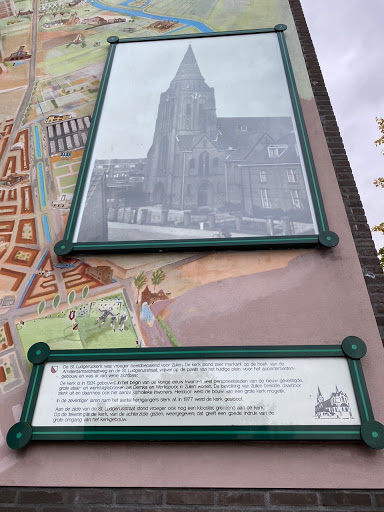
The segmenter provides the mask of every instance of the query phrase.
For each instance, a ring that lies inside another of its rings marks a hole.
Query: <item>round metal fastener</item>
[[[29,443],[32,437],[32,427],[28,423],[24,422],[18,422],[11,427],[8,432],[6,440],[9,447],[16,450],[23,448]]]
[[[68,254],[72,251],[73,247],[73,243],[67,240],[61,240],[55,244],[54,249],[55,254],[56,254],[60,256],[64,256]]]
[[[371,421],[367,421],[361,425],[361,437],[364,442],[369,446],[374,449],[378,450],[384,448],[384,425],[374,420],[369,420]]]
[[[39,342],[32,345],[28,351],[27,357],[29,361],[33,364],[40,364],[46,361],[50,354],[50,349],[49,345],[43,342]]]
[[[345,355],[351,359],[357,360],[363,358],[367,352],[367,348],[365,342],[361,338],[354,336],[347,336],[343,341],[341,347]]]
[[[333,232],[329,231],[325,231],[327,232],[320,233],[319,236],[319,243],[323,246],[329,248],[335,247],[339,242],[339,238],[337,234]]]

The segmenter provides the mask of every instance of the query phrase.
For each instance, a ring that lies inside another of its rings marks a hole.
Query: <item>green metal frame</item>
[[[59,350],[53,351],[44,343],[38,343],[29,348],[28,359],[34,364],[20,421],[11,427],[7,436],[7,444],[14,449],[24,448],[30,441],[49,440],[135,440],[177,441],[268,440],[316,440],[355,441],[362,440],[374,449],[384,449],[384,425],[375,421],[360,360],[366,352],[365,343],[359,338],[351,336],[344,339],[342,345],[285,346],[205,347],[174,348],[74,350]],[[241,358],[275,358],[342,357],[347,358],[362,425],[286,426],[179,426],[165,427],[147,426],[139,427],[90,427],[34,427],[32,421],[45,363],[80,361],[145,360],[205,358]]]
[[[91,126],[81,165],[76,187],[63,240],[56,243],[54,250],[57,255],[64,256],[71,253],[88,252],[114,252],[140,252],[165,251],[226,248],[226,249],[275,248],[289,247],[293,248],[314,247],[318,246],[333,247],[337,245],[339,240],[337,234],[329,230],[314,163],[299,97],[284,35],[287,25],[278,24],[273,28],[202,34],[174,35],[149,38],[132,38],[120,39],[114,36],[107,39],[110,45],[96,103]],[[144,241],[94,242],[73,242],[74,234],[82,197],[84,192],[87,174],[91,171],[89,167],[112,66],[114,56],[117,44],[151,41],[158,41],[160,45],[162,40],[233,36],[245,34],[270,33],[277,33],[279,44],[301,146],[312,200],[319,231],[319,235],[294,235],[212,239],[148,240]]]

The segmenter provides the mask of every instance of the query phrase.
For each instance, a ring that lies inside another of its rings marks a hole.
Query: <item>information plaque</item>
[[[151,349],[51,351],[45,343],[37,343],[29,350],[28,359],[34,364],[21,421],[11,428],[7,437],[8,446],[15,449],[23,448],[32,440],[326,440],[362,440],[374,449],[384,448],[384,426],[374,419],[360,361],[367,351],[361,338],[349,337],[340,345],[323,346],[155,348]]]

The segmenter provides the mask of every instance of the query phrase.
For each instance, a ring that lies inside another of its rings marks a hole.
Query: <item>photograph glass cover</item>
[[[318,234],[303,158],[277,36],[274,32],[244,35],[142,42],[117,45],[76,225],[73,242],[91,242],[231,238]]]

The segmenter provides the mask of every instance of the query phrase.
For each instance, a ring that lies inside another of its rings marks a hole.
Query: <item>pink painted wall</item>
[[[263,487],[314,488],[381,488],[384,484],[384,451],[377,452],[361,444],[321,442],[308,443],[264,442],[235,442],[193,443],[59,443],[44,444],[33,443],[23,452],[8,455],[22,462],[7,472],[7,485],[98,486]],[[340,235],[340,243],[335,249],[300,251],[285,269],[263,274],[260,279],[260,288],[272,286],[272,292],[261,300],[266,302],[259,316],[256,299],[253,308],[259,322],[259,329],[247,331],[249,315],[240,338],[243,344],[338,344],[346,335],[355,335],[365,339],[369,352],[362,362],[375,415],[378,421],[384,422],[384,399],[382,391],[382,369],[384,365],[384,354],[333,170],[314,101],[304,101],[303,106],[330,227]],[[239,257],[236,253],[226,253],[227,262]],[[262,255],[268,258],[280,257],[278,251]],[[254,252],[239,256],[245,259],[257,257]],[[269,308],[274,311],[274,318],[263,316]],[[246,302],[254,298],[247,295]]]
[[[356,252],[317,110],[302,63],[287,1],[268,0],[271,27],[282,21],[290,27],[287,36],[302,99],[302,104],[330,228],[340,236],[340,244],[332,250],[272,251],[241,253],[228,252],[206,257],[184,266],[175,279],[192,279],[184,291],[186,301],[190,290],[201,285],[200,274],[211,272],[217,260],[217,276],[207,281],[216,283],[217,301],[223,320],[217,323],[209,317],[197,316],[200,328],[208,333],[203,341],[196,336],[186,334],[185,344],[258,344],[338,344],[348,335],[360,336],[368,345],[368,353],[362,362],[376,419],[384,423],[384,396],[382,392],[384,353]],[[3,446],[0,468],[9,467],[0,474],[0,483],[4,485],[179,487],[380,488],[384,487],[384,451],[377,452],[360,443],[302,442],[134,443],[68,443],[32,443],[26,450],[14,453]],[[204,309],[207,298],[203,295],[195,307]]]

